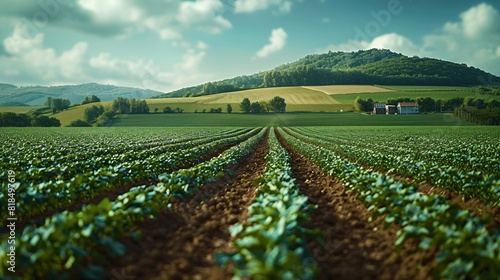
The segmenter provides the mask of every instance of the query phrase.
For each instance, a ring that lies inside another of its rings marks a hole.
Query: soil
[[[356,194],[347,192],[343,185],[336,179],[323,173],[320,168],[285,144],[286,148],[291,155],[293,176],[297,179],[301,192],[309,197],[308,203],[318,205],[317,209],[311,214],[312,220],[307,226],[311,228],[318,228],[324,233],[325,239],[313,238],[308,241],[309,247],[319,268],[318,279],[432,279],[432,269],[435,265],[436,249],[422,251],[417,248],[416,243],[408,242],[399,256],[394,250],[394,244],[397,239],[397,231],[401,228],[394,224],[384,231],[383,224],[383,217],[368,223],[371,214],[361,202],[356,199]]]
[[[33,217],[22,219],[16,227],[16,232],[21,233],[27,225],[31,225],[37,227],[43,225],[45,221],[45,219],[65,210],[73,211],[77,211],[81,209],[83,205],[92,204],[97,204],[107,197],[110,201],[114,201],[118,196],[127,192],[133,187],[144,185],[149,186],[154,184],[148,180],[135,181],[137,182],[130,183],[105,191],[97,196],[79,201],[67,206],[49,210]],[[206,161],[218,155],[231,147],[230,145],[204,155],[200,159],[181,166],[177,169],[189,168],[192,167],[201,162]],[[174,170],[166,170],[165,173],[171,172]]]
[[[232,275],[227,267],[224,271],[215,263],[215,253],[223,251],[230,251],[230,240],[229,227],[236,223],[244,223],[248,218],[247,210],[255,195],[256,188],[253,184],[254,180],[263,176],[265,166],[264,157],[268,153],[267,136],[260,144],[255,153],[243,160],[239,165],[231,167],[233,175],[203,186],[202,191],[198,192],[186,201],[178,200],[171,201],[171,209],[162,212],[155,220],[147,220],[138,227],[141,233],[141,242],[135,243],[129,236],[120,240],[127,248],[125,255],[113,259],[106,268],[108,278],[124,277],[139,279],[230,279]]]
[[[496,228],[500,228],[500,206],[491,206],[476,198],[466,198],[458,193],[429,184],[418,184],[418,191],[429,196],[431,194],[444,196],[449,202],[457,205],[461,210],[468,210],[475,215],[487,219],[489,222],[487,227],[490,229]],[[377,168],[377,167],[359,163],[354,159],[345,155],[341,155],[335,152],[336,155],[365,168],[387,175],[384,171]],[[400,181],[403,181],[407,183],[413,183],[416,181],[411,178],[395,174],[389,174],[388,176]],[[312,144],[316,144],[308,141],[304,141]]]

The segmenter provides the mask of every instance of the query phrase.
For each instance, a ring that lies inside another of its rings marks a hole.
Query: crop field
[[[0,153],[2,169],[1,219],[7,225],[0,230],[0,275],[16,279],[229,279],[233,277],[253,279],[500,279],[500,271],[500,130],[494,127],[305,127],[226,127],[167,128],[3,129],[0,137],[3,147]]]
[[[342,113],[297,113],[275,114],[229,114],[225,113],[219,114],[199,113],[167,114],[123,115],[117,116],[113,121],[113,127],[207,127],[205,126],[218,127],[225,126],[232,127],[287,126],[468,126],[475,125],[464,121],[449,114],[403,115],[373,115],[347,112]]]

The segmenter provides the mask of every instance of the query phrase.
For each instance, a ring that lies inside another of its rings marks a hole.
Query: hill
[[[88,84],[57,86],[38,86],[18,87],[14,85],[6,84],[0,84],[0,106],[27,106],[25,105],[38,106],[43,105],[48,97],[69,99],[72,104],[79,104],[86,96],[95,95],[99,97],[103,101],[110,101],[118,97],[142,99],[150,97],[164,93],[151,90],[146,90],[135,88],[96,84],[97,83],[86,83]]]
[[[351,84],[360,85],[410,85],[433,86],[474,86],[481,85],[481,81],[490,80],[494,83],[500,82],[500,78],[477,68],[461,64],[430,58],[410,57],[387,50],[372,49],[353,52],[331,52],[320,54],[309,55],[295,62],[279,66],[274,69],[248,76],[243,76],[186,88],[158,96],[154,98],[164,98],[208,95],[225,92],[239,91],[243,89],[291,86],[307,86]]]

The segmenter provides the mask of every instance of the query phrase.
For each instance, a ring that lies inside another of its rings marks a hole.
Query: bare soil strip
[[[255,195],[256,187],[252,185],[254,180],[262,176],[265,168],[264,156],[268,153],[267,136],[260,144],[255,153],[249,156],[240,164],[232,168],[234,175],[203,186],[202,191],[198,192],[186,202],[179,200],[173,200],[171,210],[164,211],[154,220],[147,220],[138,227],[142,235],[140,243],[135,243],[129,236],[121,240],[127,247],[126,255],[112,259],[106,270],[110,279],[117,276],[135,277],[135,279],[231,279],[228,270],[222,271],[215,262],[215,252],[228,250],[230,243],[229,226],[246,221],[247,217],[247,209]]]
[[[26,219],[20,222],[16,228],[16,232],[22,232],[26,226],[31,225],[37,227],[41,225],[45,222],[45,219],[65,210],[73,211],[77,211],[81,209],[83,205],[92,204],[97,204],[103,200],[104,198],[108,198],[110,201],[114,201],[118,196],[127,192],[133,187],[138,186],[144,185],[149,186],[153,184],[153,183],[147,180],[142,180],[135,182],[126,184],[106,191],[92,198],[79,201],[61,208],[53,209],[37,215],[29,219]],[[212,152],[205,155],[197,161],[194,161],[179,167],[179,169],[192,167],[201,162],[206,161],[218,155],[233,146],[229,145],[223,148]],[[166,170],[164,173],[171,172],[175,170]]]
[[[333,178],[324,174],[320,168],[285,144],[284,145],[292,157],[292,172],[300,186],[301,192],[309,197],[309,203],[318,205],[318,209],[312,213],[312,221],[308,224],[308,228],[318,228],[325,234],[325,239],[309,239],[309,247],[319,268],[318,279],[431,279],[432,267],[435,267],[436,250],[426,251],[418,250],[416,243],[407,243],[400,256],[394,252],[394,244],[397,239],[397,231],[401,228],[393,224],[389,229],[383,230],[383,217],[369,224],[368,220],[371,215],[360,201],[356,199],[356,193],[347,193],[343,185]],[[285,142],[280,138],[282,144]]]

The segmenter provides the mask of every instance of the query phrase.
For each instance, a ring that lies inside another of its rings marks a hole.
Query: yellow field
[[[302,88],[318,91],[330,95],[349,94],[356,93],[369,93],[384,92],[388,92],[395,91],[390,89],[373,86],[365,85],[331,85],[327,86],[303,86]]]
[[[275,88],[270,88],[254,89],[242,91],[218,94],[206,96],[185,98],[152,99],[147,100],[148,104],[169,103],[184,103],[207,104],[239,104],[245,98],[249,98],[251,102],[262,101],[268,101],[277,96],[284,98],[286,103],[292,105],[306,105],[304,104],[312,105],[319,104],[323,105],[334,104],[340,104],[338,102],[323,92],[302,87],[277,87]]]
[[[0,106],[0,112],[12,112],[17,114],[21,114],[29,112],[29,111],[41,108],[40,106]]]
[[[79,106],[70,108],[61,112],[59,112],[53,115],[49,115],[50,117],[54,117],[60,120],[61,124],[62,127],[69,125],[70,123],[79,119],[83,119],[84,113],[86,108],[96,105],[96,106],[103,105],[106,109],[106,107],[111,105],[112,103],[113,102],[110,101],[106,102],[92,103]]]

